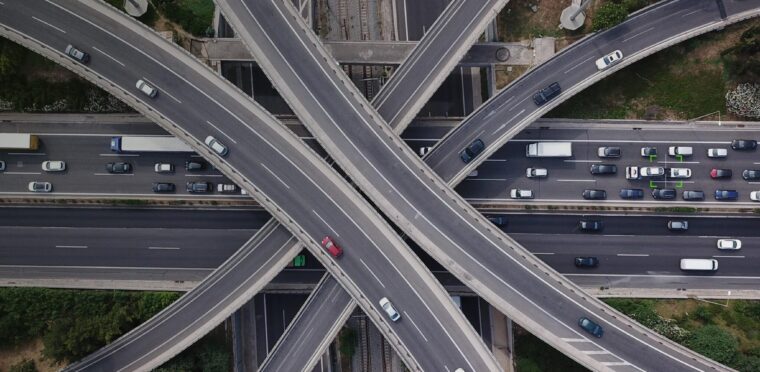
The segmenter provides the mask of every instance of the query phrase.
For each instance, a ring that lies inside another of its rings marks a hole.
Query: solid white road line
[[[711,256],[714,258],[745,258],[745,256],[728,256],[720,255]]]
[[[379,280],[379,279],[371,269],[367,266],[365,262],[360,258],[360,262],[363,264],[366,269],[384,289],[385,287],[385,286],[382,281]]]
[[[184,174],[185,177],[224,177],[223,175],[217,174],[210,174],[212,175],[206,174]]]
[[[82,245],[57,245],[54,247],[59,248],[74,248],[81,249],[88,248],[88,246]]]
[[[571,71],[582,65],[586,64],[586,62],[587,62],[595,57],[596,56],[592,56],[580,62],[574,66],[569,69],[564,71],[564,74],[566,74]]]
[[[509,109],[508,108],[508,112],[519,106],[519,105],[530,97],[527,96],[521,100],[514,105]]]
[[[92,46],[92,50],[93,49],[104,55],[110,59],[117,63],[123,67],[125,67],[125,64],[108,54],[94,46]]]
[[[134,176],[134,174],[133,173],[111,174],[113,173],[93,173],[93,175],[98,176]]]
[[[592,180],[582,179],[558,179],[554,181],[561,182],[596,182],[596,180],[590,179]]]
[[[143,80],[151,85],[157,89],[162,93],[160,94],[164,94],[168,96],[174,100],[178,103],[182,104],[182,101],[181,101],[169,93],[164,89],[161,88],[156,84],[147,79],[148,78],[143,77],[142,80]]]
[[[236,144],[238,143],[231,137],[224,132],[215,125],[209,121],[207,119],[206,123],[210,125],[226,137],[231,141]]]
[[[624,257],[648,257],[651,255],[647,254],[631,254],[619,253],[621,254],[617,254],[617,256]]]
[[[32,16],[33,19],[52,28],[62,33],[66,34],[66,31],[49,23],[38,18],[34,16]]]
[[[10,152],[6,154],[9,155],[20,156],[24,155],[33,156],[44,156],[48,154],[44,153],[12,153]]]
[[[643,31],[622,40],[622,42],[626,42],[633,39],[637,37],[654,29],[655,29],[655,27],[651,27]]]
[[[290,186],[286,184],[283,180],[267,167],[264,163],[260,163],[261,166],[271,174],[281,183],[288,189],[290,189]]]
[[[165,247],[153,246],[149,246],[148,249],[155,250],[178,250],[181,248],[177,247]]]
[[[312,209],[312,212],[329,228],[335,236],[340,237],[340,234],[328,223],[323,219],[319,213]]]
[[[496,134],[503,128],[521,115],[525,110],[525,109],[522,110],[511,117],[508,121],[504,123],[491,134]]]
[[[545,252],[534,252],[533,255],[554,255],[557,253]]]
[[[464,180],[469,181],[497,181],[501,182],[506,181],[508,180],[505,178],[481,178],[475,177],[469,178],[469,177]]]
[[[429,342],[429,341],[421,330],[413,320],[411,316],[405,311],[403,311],[404,314],[407,319],[409,320],[425,341],[425,342]]]
[[[102,153],[104,154],[99,154],[99,156],[106,157],[137,157],[141,156],[139,154],[135,154],[111,153]]]
[[[40,172],[2,172],[0,174],[19,175],[39,175],[42,173]]]
[[[601,160],[563,160],[563,162],[574,163],[600,163],[603,161]]]

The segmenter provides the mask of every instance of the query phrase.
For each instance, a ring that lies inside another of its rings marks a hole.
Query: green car
[[[290,265],[287,266],[291,267],[305,267],[306,265],[306,256],[302,254],[295,257]]]

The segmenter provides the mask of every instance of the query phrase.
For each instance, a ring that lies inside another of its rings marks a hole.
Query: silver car
[[[212,136],[207,136],[204,142],[209,147],[220,156],[226,156],[228,153],[228,148]]]
[[[51,192],[52,190],[52,184],[49,182],[33,181],[28,184],[28,190],[32,192]]]
[[[727,153],[728,153],[727,149],[723,148],[711,148],[707,150],[707,156],[711,158],[722,158],[727,157]]]
[[[393,322],[395,322],[399,320],[401,316],[391,303],[387,298],[388,297],[384,297],[379,300],[379,303],[381,307],[386,313]]]
[[[66,165],[64,161],[46,161],[42,163],[42,170],[48,172],[58,172],[65,171],[66,167]]]
[[[151,98],[155,98],[157,96],[158,90],[154,87],[145,82],[145,81],[141,79],[139,80],[138,80],[136,84],[136,88],[140,90],[143,93]]]

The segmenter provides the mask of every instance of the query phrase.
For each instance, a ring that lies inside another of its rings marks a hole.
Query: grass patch
[[[517,372],[541,372],[545,371],[584,372],[588,370],[566,356],[542,341],[540,339],[517,326],[515,328],[515,359]]]
[[[214,5],[212,0],[153,0],[160,13],[170,20],[180,25],[186,31],[195,36],[206,36],[206,32],[212,25],[214,10]]]

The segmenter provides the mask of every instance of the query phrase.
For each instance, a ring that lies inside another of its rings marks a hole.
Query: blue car
[[[485,146],[484,142],[480,139],[477,139],[474,141],[460,153],[460,158],[464,163],[468,163],[477,156],[484,150]]]
[[[579,326],[589,333],[593,335],[598,338],[601,338],[604,332],[602,327],[598,324],[585,317],[581,317],[578,322]]]
[[[737,200],[739,195],[737,191],[735,190],[722,190],[718,189],[720,190],[716,190],[714,196],[716,200]]]
[[[644,196],[644,191],[641,189],[621,189],[619,194],[620,198],[625,199],[642,199]]]

